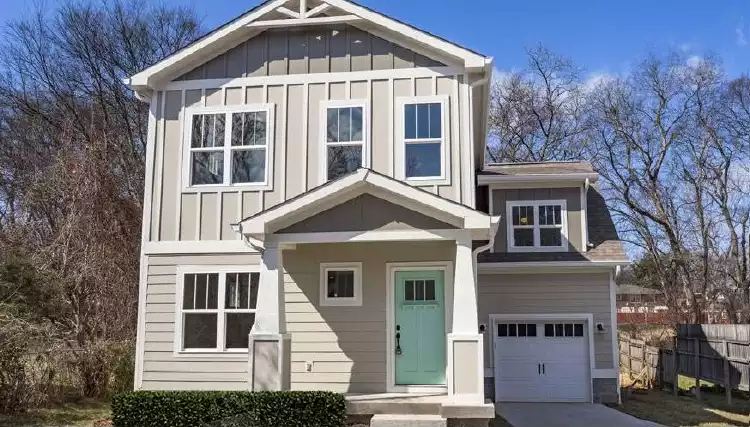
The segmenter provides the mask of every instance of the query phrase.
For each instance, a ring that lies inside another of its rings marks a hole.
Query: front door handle
[[[538,363],[538,374],[541,375],[541,365],[542,364]]]
[[[544,363],[540,366],[542,366],[542,374],[546,375],[545,369],[545,365]]]
[[[397,332],[395,338],[396,336],[396,346],[395,353],[396,355],[400,355],[402,354],[402,350],[400,346],[400,336],[401,338],[400,329],[400,325],[396,325],[396,330]]]

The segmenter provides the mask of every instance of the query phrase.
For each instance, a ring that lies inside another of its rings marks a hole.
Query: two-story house
[[[444,418],[490,418],[494,412],[486,397],[501,401],[618,401],[613,274],[617,266],[627,261],[595,184],[597,176],[587,163],[484,165],[488,100],[493,63],[490,58],[347,0],[269,0],[125,81],[142,101],[150,103],[135,388],[154,390],[330,390],[355,396],[424,396]]]

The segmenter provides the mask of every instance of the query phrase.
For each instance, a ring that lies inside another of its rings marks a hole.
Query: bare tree
[[[723,113],[727,102],[727,84],[719,66],[710,58],[689,65],[684,56],[674,53],[664,56],[651,56],[641,63],[629,77],[603,84],[593,92],[593,106],[596,113],[591,140],[596,163],[607,184],[606,188],[621,234],[651,259],[650,268],[675,312],[686,313],[685,321],[700,322],[706,310],[717,305],[731,306],[734,321],[747,304],[738,294],[738,283],[746,283],[740,267],[739,247],[747,237],[747,193],[743,194],[737,182],[737,166],[748,163],[748,151],[737,149]]]
[[[193,13],[187,9],[148,5],[144,0],[106,0],[100,3],[68,2],[52,12],[40,11],[26,19],[9,24],[0,53],[4,72],[0,80],[0,249],[32,262],[22,264],[36,271],[34,286],[21,286],[5,302],[25,305],[30,317],[53,325],[56,338],[72,355],[82,378],[82,392],[88,396],[103,394],[108,382],[106,350],[109,343],[133,340],[135,328],[147,113],[147,106],[136,100],[121,80],[188,43],[201,32]]]
[[[527,50],[528,66],[522,70],[499,76],[492,84],[489,117],[489,129],[490,141],[487,152],[488,160],[495,162],[535,161],[552,160],[576,160],[581,158],[584,152],[586,130],[588,126],[586,88],[581,79],[581,71],[568,59],[540,46],[534,49]]]

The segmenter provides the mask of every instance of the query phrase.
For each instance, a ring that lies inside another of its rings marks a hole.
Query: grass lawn
[[[21,415],[13,416],[8,416],[0,415],[0,427],[52,427],[83,426],[92,427],[96,421],[110,419],[111,415],[109,403],[101,401],[86,401],[65,404],[48,408],[33,410]]]
[[[694,426],[706,427],[725,426],[740,426],[747,427],[750,423],[750,401],[734,396],[731,406],[726,404],[725,396],[704,391],[701,395],[701,401],[691,396],[674,396],[670,391],[654,390],[638,390],[629,396],[624,389],[622,395],[623,404],[614,408],[639,418],[648,420],[671,427]],[[685,390],[694,385],[694,379],[685,377],[679,379],[679,385],[681,389]],[[627,378],[623,376],[623,384],[626,384]]]

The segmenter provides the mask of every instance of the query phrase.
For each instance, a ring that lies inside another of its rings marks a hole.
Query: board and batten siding
[[[177,266],[219,265],[244,265],[257,266],[260,260],[259,254],[244,254],[240,255],[218,254],[213,255],[169,256],[151,256],[147,258],[147,279],[145,313],[140,314],[145,317],[145,328],[142,361],[142,382],[140,388],[146,390],[248,390],[248,358],[247,354],[229,358],[223,355],[197,357],[193,355],[188,357],[175,355],[175,339]]]
[[[388,176],[397,176],[399,151],[404,131],[396,125],[401,122],[397,100],[401,97],[424,96],[448,96],[448,108],[444,115],[449,125],[445,140],[449,145],[448,162],[450,169],[447,185],[423,185],[423,189],[449,199],[472,205],[471,177],[471,114],[463,111],[469,109],[468,77],[459,70],[444,67],[439,69],[419,68],[329,74],[325,73],[241,78],[237,80],[192,80],[169,83],[163,91],[157,91],[154,95],[156,124],[153,141],[155,145],[150,226],[146,233],[146,241],[196,241],[239,240],[240,236],[231,230],[231,224],[307,191],[322,184],[323,152],[321,113],[321,101],[342,100],[364,101],[367,112],[365,133],[369,143],[369,167]],[[196,106],[226,106],[258,103],[272,103],[274,110],[274,136],[270,142],[272,155],[273,173],[270,190],[260,190],[247,186],[189,187],[183,181],[184,156],[186,131],[184,124],[185,108]]]
[[[489,315],[494,314],[579,314],[592,313],[594,324],[601,323],[606,331],[599,334],[594,326],[594,335],[595,369],[612,369],[614,365],[612,340],[614,331],[612,330],[610,304],[610,273],[568,273],[560,272],[552,274],[480,274],[478,278],[479,322],[490,325]],[[488,336],[485,342],[485,368],[492,368],[494,364],[490,351],[494,337]]]
[[[515,201],[554,200],[566,200],[567,222],[568,252],[579,252],[583,251],[581,188],[575,187],[569,188],[539,188],[517,189],[491,189],[491,214],[501,216],[501,221],[495,239],[494,252],[506,252],[508,244],[507,222],[508,218],[507,211],[507,202]]]
[[[296,74],[361,71],[396,69],[420,67],[439,67],[445,65],[408,49],[349,25],[332,25],[331,26],[303,27],[292,29],[275,29],[266,31],[241,43],[224,53],[178,77],[176,81]]]
[[[300,245],[293,251],[284,251],[284,262],[286,273],[284,279],[287,329],[291,336],[291,389],[296,390],[327,390],[337,392],[366,393],[386,392],[387,375],[386,288],[387,281],[386,262],[451,261],[455,259],[456,244],[452,242],[435,243],[359,243]],[[362,262],[362,274],[363,302],[361,307],[332,307],[320,306],[320,264],[324,262]],[[306,363],[312,363],[312,371],[306,372]],[[452,303],[446,300],[449,307]]]

